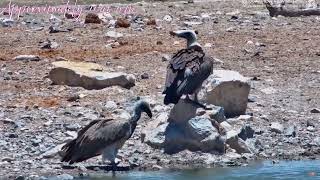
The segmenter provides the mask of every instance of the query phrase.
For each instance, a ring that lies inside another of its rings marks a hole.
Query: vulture
[[[213,59],[205,55],[203,49],[197,41],[197,31],[189,30],[179,30],[177,31],[171,31],[170,34],[177,37],[183,38],[187,40],[187,48],[179,50],[178,52],[174,54],[170,61],[167,67],[167,73],[166,77],[165,88],[162,94],[165,94],[164,103],[166,105],[171,104],[169,103],[177,104],[180,99],[183,95],[186,95],[186,99],[189,100],[203,108],[207,108],[204,105],[199,103],[198,100],[197,95],[201,87],[203,82],[212,74],[213,68]],[[194,94],[194,100],[189,99],[189,95],[191,95]]]
[[[142,112],[145,112],[152,119],[152,113],[149,105],[145,100],[140,100],[135,103],[133,110],[133,115],[128,120],[111,119],[95,120],[91,122],[86,126],[79,131],[77,138],[69,142],[62,147],[61,160],[63,162],[68,162],[71,164],[84,161],[95,156],[102,155],[102,162],[106,164],[106,160],[110,161],[112,166],[113,170],[116,168],[117,164],[115,161],[119,149],[124,145],[125,141],[129,139],[132,135],[137,125],[137,123],[141,116]]]

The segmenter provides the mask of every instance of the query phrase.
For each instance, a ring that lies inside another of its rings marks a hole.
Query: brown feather
[[[62,156],[62,161],[73,163],[76,162],[80,162],[101,154],[103,149],[110,145],[129,138],[128,132],[130,132],[130,125],[128,121],[122,120],[118,120],[107,119],[103,120],[97,120],[93,121],[78,132],[78,137],[65,145],[62,149],[65,153],[63,157]]]
[[[203,50],[199,46],[195,46],[187,49],[183,49],[177,52],[171,59],[167,68],[167,73],[165,85],[165,89],[162,93],[166,95],[164,102],[166,104],[172,103],[176,104],[179,100],[182,95],[185,94],[194,93],[197,83],[191,83],[190,85],[190,81],[193,77],[196,82],[203,79],[198,77],[201,76],[200,68],[204,61],[205,54]],[[185,78],[185,70],[190,68],[192,77]]]

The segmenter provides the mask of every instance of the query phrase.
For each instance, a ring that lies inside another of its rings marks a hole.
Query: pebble
[[[107,101],[104,107],[108,110],[110,111],[113,110],[117,109],[118,106],[117,105],[114,101]]]
[[[271,132],[282,133],[284,129],[283,125],[277,122],[273,122],[272,124],[271,122]]]
[[[19,61],[40,61],[40,57],[35,55],[18,55],[20,56],[16,56],[14,59],[14,60]]]
[[[171,59],[169,55],[165,54],[163,54],[162,57],[162,61],[165,62],[170,60]]]
[[[169,15],[165,15],[163,18],[163,20],[167,22],[170,22],[174,19]]]
[[[149,79],[149,74],[145,72],[146,73],[141,74],[141,79]]]
[[[320,113],[320,109],[317,109],[315,108],[310,111],[312,113]]]
[[[118,32],[112,31],[108,31],[106,34],[107,37],[114,38],[119,38],[123,37],[123,34]]]

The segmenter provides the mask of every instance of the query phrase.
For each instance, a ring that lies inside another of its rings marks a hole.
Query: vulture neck
[[[187,40],[187,48],[189,49],[193,48],[202,49],[201,45],[195,40],[197,39],[190,39],[192,40],[188,39]]]
[[[140,106],[139,108],[138,106],[134,108],[133,114],[130,120],[131,123],[137,123],[137,122],[140,118],[142,113],[142,109],[141,111]]]

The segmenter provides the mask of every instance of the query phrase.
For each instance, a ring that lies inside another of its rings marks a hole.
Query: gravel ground
[[[174,155],[163,154],[160,150],[156,150],[141,142],[140,135],[149,120],[144,116],[132,138],[127,141],[120,153],[124,165],[136,165],[138,170],[155,170],[171,168],[177,169],[231,165],[244,165],[255,159],[318,159],[320,151],[319,125],[320,115],[318,111],[320,107],[320,50],[319,17],[270,18],[262,3],[257,3],[247,7],[237,1],[198,1],[194,3],[172,2],[138,3],[133,6],[138,10],[134,15],[142,18],[157,19],[157,26],[132,23],[131,28],[117,28],[116,31],[124,34],[119,46],[111,49],[106,48],[109,39],[104,34],[113,29],[101,24],[84,24],[56,15],[65,22],[59,26],[73,29],[69,32],[49,33],[49,27],[52,23],[49,15],[25,15],[9,27],[0,27],[0,148],[0,176],[9,179],[20,176],[35,178],[48,175],[71,174],[77,176],[84,169],[63,169],[59,157],[43,157],[43,153],[71,139],[79,128],[97,118],[113,116],[130,106],[130,102],[138,96],[153,99],[153,110],[155,115],[169,109],[162,105],[163,98],[161,94],[164,84],[167,61],[162,60],[164,55],[170,55],[185,46],[185,41],[170,37],[168,31],[182,28],[189,15],[197,16],[192,21],[196,21],[200,18],[205,19],[203,24],[193,26],[199,33],[199,41],[205,48],[207,54],[221,60],[222,64],[216,65],[215,69],[225,69],[237,71],[247,77],[252,77],[252,88],[250,92],[247,113],[253,113],[253,121],[243,122],[255,131],[255,136],[249,141],[255,144],[255,152],[234,157],[229,153],[218,155],[207,153],[184,151]],[[62,58],[75,61],[94,62],[105,66],[112,71],[120,71],[136,75],[137,79],[136,86],[129,90],[118,87],[112,87],[101,90],[86,90],[81,88],[58,85],[52,85],[47,76],[52,67],[51,63]],[[12,58],[22,54],[39,55],[41,61],[16,61]],[[48,39],[59,43],[58,49],[46,50],[40,48],[40,43]],[[269,126],[276,121],[284,126],[284,130],[277,133]],[[108,101],[115,101],[118,107],[114,110],[110,110],[105,106]],[[81,94],[85,96],[71,103],[68,98]],[[94,164],[100,161],[100,157],[89,160],[83,164]],[[162,19],[169,14],[173,19],[170,23]],[[142,73],[148,73],[148,78],[141,79]],[[43,27],[43,30],[35,31],[35,27]],[[96,172],[88,170],[88,174]]]

